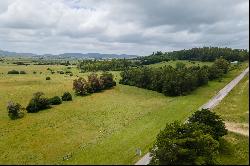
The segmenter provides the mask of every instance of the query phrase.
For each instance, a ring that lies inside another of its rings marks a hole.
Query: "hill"
[[[1,50],[0,51],[0,56],[10,56],[14,57],[18,56],[29,57],[39,58],[56,59],[68,58],[71,59],[125,59],[130,59],[138,57],[137,55],[118,54],[110,54],[92,53],[66,53],[54,55],[52,54],[45,54],[41,55],[30,53],[22,53],[12,52]]]

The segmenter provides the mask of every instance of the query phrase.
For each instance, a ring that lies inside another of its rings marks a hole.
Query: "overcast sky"
[[[213,46],[239,48],[249,48],[249,1],[247,0],[0,0],[0,49],[19,52],[46,53],[80,52],[85,53],[90,52],[147,55],[157,50],[168,51],[177,50],[187,48],[207,46]]]

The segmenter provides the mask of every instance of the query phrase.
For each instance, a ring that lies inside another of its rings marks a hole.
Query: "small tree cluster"
[[[158,135],[155,143],[151,149],[150,154],[152,158],[149,164],[160,165],[205,165],[216,164],[216,159],[220,145],[219,138],[227,134],[227,130],[225,129],[225,125],[220,117],[214,113],[206,109],[206,110],[197,111],[189,118],[188,123],[184,124],[180,124],[179,122],[175,122],[170,124],[167,124],[165,129],[161,131]]]
[[[19,71],[15,70],[10,70],[12,71],[8,71],[8,74],[19,74]]]
[[[15,103],[11,101],[10,101],[7,106],[8,116],[11,117],[9,118],[13,120],[15,119],[22,118],[24,115],[24,109],[19,103]]]
[[[74,80],[73,85],[73,90],[75,91],[76,95],[82,96],[87,95],[93,93],[99,92],[105,89],[108,89],[116,85],[115,81],[113,79],[113,75],[110,73],[102,73],[102,75],[100,77],[96,76],[98,75],[93,73],[88,76],[88,80],[83,79],[85,78],[79,77],[78,79]]]
[[[124,70],[121,74],[122,79],[120,81],[121,84],[129,85],[156,91],[164,94],[170,96],[174,96],[185,95],[189,93],[198,87],[207,84],[209,80],[223,77],[221,76],[228,71],[229,64],[226,60],[219,58],[221,59],[216,60],[214,64],[210,67],[208,66],[196,66],[186,67],[184,63],[177,63],[175,68],[171,66],[166,66],[159,68],[139,67],[141,68],[132,68],[128,70]]]

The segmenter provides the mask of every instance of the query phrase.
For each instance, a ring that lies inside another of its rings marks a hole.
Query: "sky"
[[[92,52],[143,55],[147,55],[157,51],[170,51],[197,47],[212,46],[249,49],[249,0],[0,0],[0,49],[5,50],[19,52],[27,52],[41,54],[51,53],[52,54],[58,54],[66,52],[78,52],[85,53]]]

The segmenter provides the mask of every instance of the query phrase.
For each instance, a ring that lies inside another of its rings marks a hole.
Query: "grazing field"
[[[213,64],[213,62],[204,62],[196,61],[180,60],[174,60],[176,61],[171,60],[167,62],[162,62],[154,64],[149,65],[147,66],[156,67],[162,67],[166,65],[170,65],[174,67],[177,65],[175,64],[180,62],[184,63],[187,67],[197,65],[195,66],[199,66],[208,65],[209,66]]]
[[[96,93],[85,97],[79,97],[73,96],[73,102],[65,102],[58,106],[54,106],[50,109],[31,114],[26,114],[23,119],[13,120],[9,120],[6,109],[6,104],[10,99],[26,107],[34,92],[43,91],[48,98],[57,95],[61,96],[67,90],[73,94],[72,87],[72,81],[79,76],[86,76],[86,73],[79,73],[74,66],[71,70],[74,75],[72,77],[57,73],[51,74],[47,69],[48,67],[55,70],[67,70],[67,66],[37,66],[31,65],[27,66],[5,65],[0,65],[0,105],[0,164],[134,164],[140,157],[135,154],[136,148],[141,148],[144,155],[152,144],[160,129],[164,127],[166,123],[176,120],[183,121],[225,85],[241,72],[247,64],[243,64],[242,68],[231,71],[220,81],[212,81],[207,85],[199,88],[187,96],[173,97],[167,97],[159,93],[130,86],[118,85],[114,88],[100,93]],[[7,75],[6,73],[12,69],[25,71],[29,74],[19,75]],[[119,78],[119,72],[114,72],[117,81]],[[52,80],[45,80],[46,76],[50,76]],[[33,71],[38,72],[33,75]]]
[[[238,123],[248,123],[249,121],[249,75],[246,75],[241,81],[222,101],[218,106],[214,108],[214,111],[221,115],[224,120],[226,121]]]

